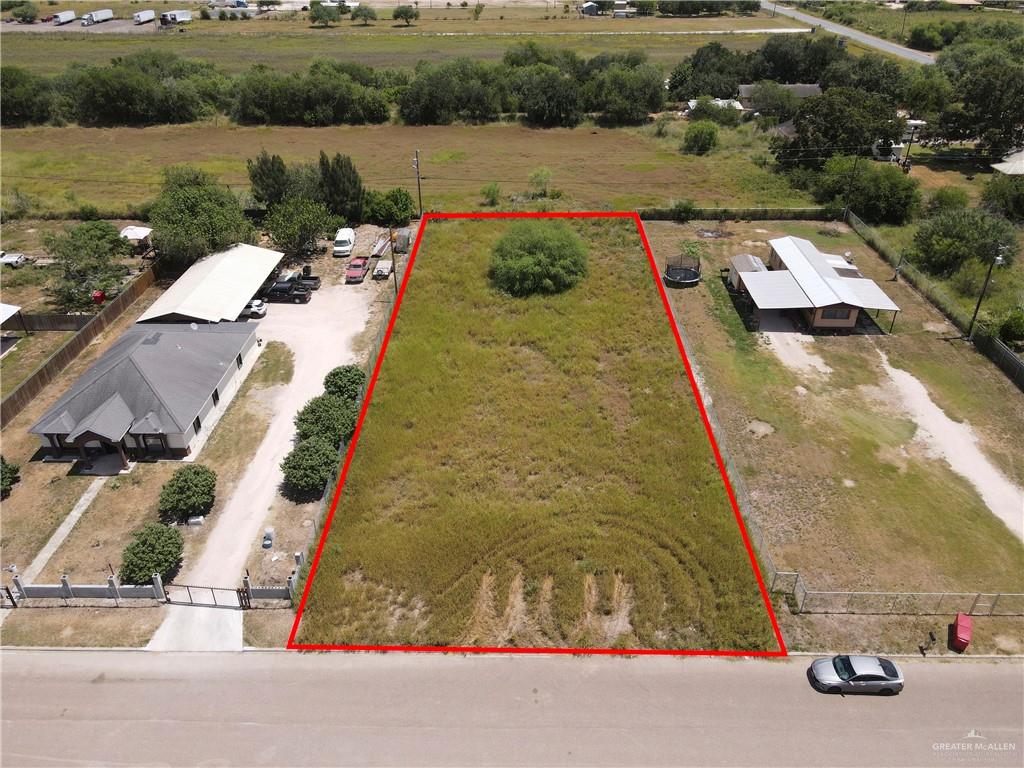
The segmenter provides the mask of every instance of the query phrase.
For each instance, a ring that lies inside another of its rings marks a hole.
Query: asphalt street
[[[1024,745],[1024,669],[1020,661],[905,661],[906,690],[897,697],[844,697],[815,693],[804,676],[811,659],[765,660],[698,658],[574,658],[543,656],[452,656],[419,654],[173,653],[114,651],[11,651],[2,654],[2,762],[4,766],[157,765],[513,765],[900,766],[1021,765]]]
[[[829,32],[847,37],[879,50],[919,64],[934,64],[936,59],[933,55],[905,47],[843,25],[828,21],[824,19],[783,6],[769,0],[761,0],[762,9],[787,16],[810,25],[819,27]]]

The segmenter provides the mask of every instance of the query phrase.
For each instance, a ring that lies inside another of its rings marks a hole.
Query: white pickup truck
[[[9,266],[13,268],[17,268],[29,263],[28,259],[24,254],[18,253],[8,253],[5,251],[0,251],[0,265]]]

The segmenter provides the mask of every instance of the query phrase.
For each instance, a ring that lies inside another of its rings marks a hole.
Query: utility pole
[[[855,157],[855,161],[851,170],[850,176],[847,187],[844,204],[843,222],[847,221],[850,210],[850,196],[860,157],[858,153]]]
[[[904,2],[904,12],[902,20],[900,36],[900,40],[903,41],[904,37],[904,32],[907,16],[907,12],[909,8],[908,3]]]
[[[419,218],[422,219],[423,213],[420,167],[419,156],[419,150],[416,148],[413,163],[413,167],[416,172],[418,197],[419,209]]]
[[[988,284],[995,266],[1001,266],[1004,261],[1002,255],[998,255],[990,262],[985,281],[966,334],[966,339],[973,342],[973,330],[982,302],[987,291]],[[1000,247],[1001,252],[1005,247]]]

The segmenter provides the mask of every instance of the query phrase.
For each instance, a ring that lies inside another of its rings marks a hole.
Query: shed
[[[598,15],[598,7],[597,3],[588,0],[588,2],[584,2],[581,6],[581,14],[583,15],[594,16]]]
[[[283,255],[279,252],[246,244],[237,244],[225,250],[207,257],[193,264],[140,318],[138,322],[190,322],[213,323],[236,320],[246,305],[257,293],[267,279],[277,267]]]
[[[767,268],[761,259],[751,254],[740,254],[730,258],[729,280],[734,289],[741,290],[744,288],[743,277],[744,273],[761,272],[765,272]]]
[[[1004,157],[1002,162],[992,164],[992,168],[1006,175],[1024,175],[1024,150],[1020,150]]]

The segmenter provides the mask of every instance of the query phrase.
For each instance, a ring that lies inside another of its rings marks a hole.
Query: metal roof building
[[[237,244],[225,250],[211,255],[195,263],[139,318],[138,322],[195,322],[212,323],[236,320],[246,305],[253,297],[279,263],[283,253],[246,244]]]

